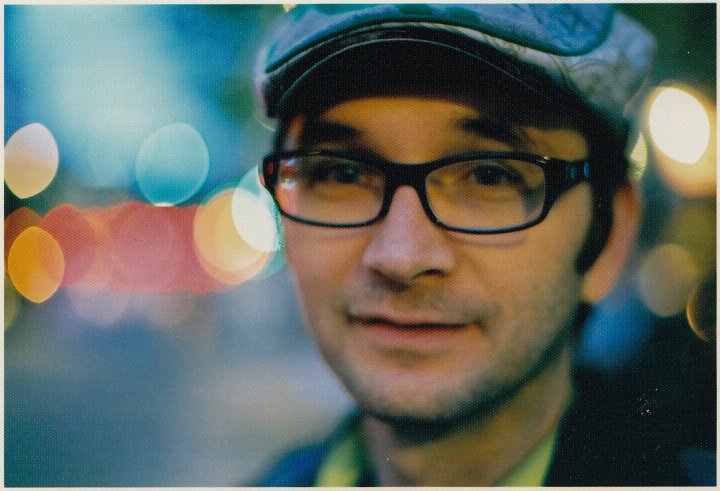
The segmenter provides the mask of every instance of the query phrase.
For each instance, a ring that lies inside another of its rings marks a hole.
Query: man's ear
[[[584,301],[595,304],[600,301],[610,292],[621,272],[634,245],[638,230],[641,211],[640,199],[636,187],[630,183],[626,183],[616,193],[613,200],[613,224],[606,245],[591,267],[583,276],[581,294]]]

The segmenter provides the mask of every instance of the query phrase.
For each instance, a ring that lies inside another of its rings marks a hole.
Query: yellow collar
[[[512,472],[498,483],[497,486],[510,487],[539,487],[543,485],[546,473],[550,466],[558,432],[558,427],[547,436]]]
[[[359,485],[363,469],[364,453],[364,444],[359,417],[357,422],[349,426],[346,431],[331,448],[320,468],[315,484],[319,487],[351,487]],[[537,487],[542,486],[546,473],[550,466],[558,430],[556,426],[555,431],[551,432],[511,473],[499,482],[497,486],[514,487]]]

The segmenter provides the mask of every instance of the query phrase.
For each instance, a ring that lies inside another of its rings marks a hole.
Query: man
[[[638,197],[627,178],[626,146],[629,127],[623,113],[647,73],[654,42],[642,28],[607,5],[449,5],[297,6],[278,24],[260,61],[257,86],[268,115],[279,119],[274,153],[264,160],[263,177],[282,214],[288,259],[315,343],[359,407],[327,442],[293,451],[257,484],[292,486],[402,486],[675,485],[687,482],[670,445],[649,419],[627,407],[607,403],[615,389],[572,369],[573,344],[587,308],[610,291],[632,244],[639,215]]]

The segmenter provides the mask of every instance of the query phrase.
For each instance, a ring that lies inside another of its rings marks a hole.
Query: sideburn
[[[591,222],[586,237],[575,261],[575,268],[577,273],[582,275],[588,272],[603,250],[608,241],[612,226],[613,221],[612,196],[608,191],[598,190],[599,184],[596,184],[591,187],[591,201],[592,205],[591,218]]]

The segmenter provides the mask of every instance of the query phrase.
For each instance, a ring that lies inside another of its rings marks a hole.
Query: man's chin
[[[398,432],[410,438],[425,438],[432,439],[458,430],[491,414],[515,394],[519,387],[505,390],[479,390],[475,393],[466,393],[464,398],[458,397],[458,392],[446,391],[450,396],[439,393],[431,394],[425,393],[410,397],[399,398],[396,392],[393,398],[382,399],[377,397],[378,391],[372,392],[369,398],[355,392],[354,397],[362,413],[368,416],[391,426]]]
[[[527,381],[524,377],[518,377],[503,383],[495,383],[466,380],[460,385],[430,388],[430,384],[414,384],[403,392],[397,379],[395,384],[377,385],[378,380],[374,377],[374,384],[365,384],[361,387],[351,384],[345,384],[363,414],[389,425],[396,431],[414,440],[433,439],[462,429],[471,423],[476,423],[493,414],[521,391]]]
[[[395,432],[409,441],[417,443],[428,440],[432,440],[461,430],[468,425],[481,419],[491,412],[490,407],[495,404],[478,404],[466,407],[462,406],[444,410],[429,410],[425,408],[379,408],[359,405],[363,414],[391,426]]]

